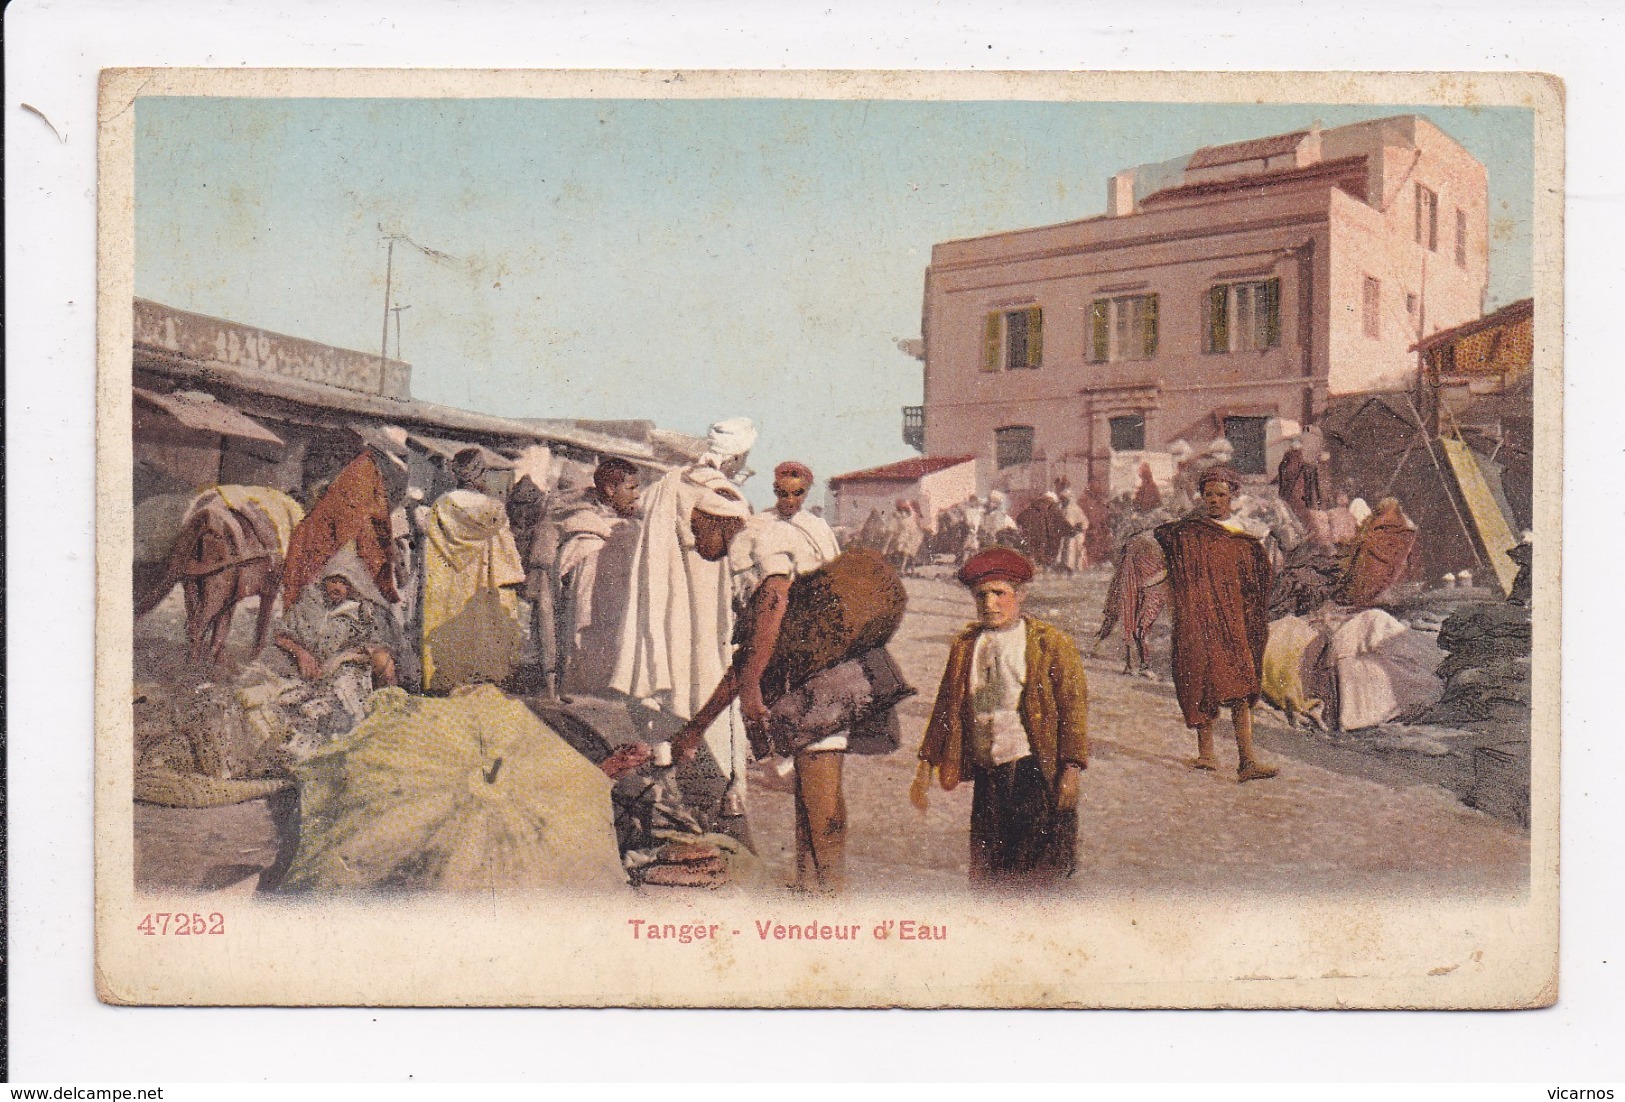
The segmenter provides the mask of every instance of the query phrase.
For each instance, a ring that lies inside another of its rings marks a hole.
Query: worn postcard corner
[[[96,853],[98,998],[117,1005],[1532,1008],[1557,1000],[1563,84],[1549,74],[920,73],[115,69],[102,72],[100,128]]]

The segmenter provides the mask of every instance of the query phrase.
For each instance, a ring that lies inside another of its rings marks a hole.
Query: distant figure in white
[[[1073,492],[1067,488],[1061,492],[1060,499],[1066,534],[1061,547],[1060,566],[1067,575],[1079,574],[1089,566],[1086,544],[1089,523],[1087,515],[1078,503]]]
[[[725,558],[709,562],[698,553],[691,519],[696,506],[705,501],[714,512],[722,503],[743,518],[750,510],[735,482],[758,435],[748,418],[717,421],[708,432],[708,449],[696,463],[672,470],[653,484],[644,496],[644,527],[632,561],[630,588],[610,688],[641,700],[652,700],[677,719],[688,720],[703,705],[728,668],[732,655],[733,614],[731,573]],[[749,746],[736,704],[709,726],[704,739],[723,775],[743,780]]]

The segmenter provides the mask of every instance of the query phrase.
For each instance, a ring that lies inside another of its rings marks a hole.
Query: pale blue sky
[[[1427,116],[1488,166],[1493,229],[1489,308],[1531,294],[1532,113],[1518,108],[1478,108],[858,101],[420,100],[141,98],[136,106],[136,290],[142,297],[340,346],[376,352],[382,328],[384,259],[379,223],[467,261],[446,266],[397,247],[394,280],[415,397],[508,416],[642,418],[695,434],[718,417],[752,416],[762,433],[752,464],[759,472],[790,456],[808,461],[821,477],[914,455],[900,439],[900,406],[920,401],[920,367],[893,343],[918,334],[923,275],[934,242],[1100,214],[1108,175],[1123,167],[1186,155],[1202,145],[1411,112]],[[767,496],[763,477],[751,484],[753,499]]]

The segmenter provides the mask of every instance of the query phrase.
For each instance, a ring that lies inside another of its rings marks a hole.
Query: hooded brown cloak
[[[316,579],[329,560],[348,543],[354,543],[356,553],[371,575],[381,595],[392,604],[399,599],[394,574],[395,551],[390,520],[391,509],[387,483],[370,448],[353,460],[334,480],[291,535],[283,576],[283,606],[290,609],[304,588]]]
[[[1309,506],[1307,485],[1309,472],[1301,449],[1291,448],[1286,453],[1278,466],[1276,480],[1279,495],[1295,513],[1303,514]]]
[[[1036,498],[1014,519],[1026,542],[1028,551],[1035,563],[1044,566],[1054,565],[1066,534],[1065,520],[1058,502],[1046,495]]]
[[[1362,525],[1352,545],[1343,596],[1344,601],[1356,609],[1366,609],[1375,606],[1388,588],[1404,577],[1417,536],[1416,530],[1396,502],[1385,502],[1382,507]]]

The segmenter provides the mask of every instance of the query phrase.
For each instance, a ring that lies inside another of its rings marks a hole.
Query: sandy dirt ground
[[[1081,795],[1078,869],[1066,890],[1085,895],[1242,892],[1367,893],[1507,893],[1527,885],[1530,846],[1524,830],[1463,805],[1448,780],[1462,755],[1437,752],[1371,753],[1293,728],[1260,706],[1259,745],[1282,772],[1273,780],[1237,785],[1234,776],[1235,749],[1220,726],[1220,773],[1197,773],[1186,767],[1195,741],[1182,725],[1170,683],[1123,675],[1120,637],[1114,635],[1089,659],[1091,758]],[[973,617],[968,594],[948,578],[909,578],[910,611],[892,651],[919,694],[902,704],[903,749],[886,757],[848,757],[844,772],[850,824],[848,875],[852,892],[961,890],[966,882],[970,785],[949,793],[933,787],[929,811],[922,816],[907,800],[915,759],[951,637]],[[277,856],[286,806],[264,799],[211,810],[135,805],[135,873],[138,884],[156,890],[252,892]],[[1088,655],[1108,576],[1098,570],[1079,578],[1041,578],[1032,586],[1027,611],[1072,631]],[[750,794],[751,833],[774,882],[787,882],[793,875],[793,801],[788,792],[755,783]],[[178,597],[138,626],[138,674],[177,675]],[[240,609],[232,653],[246,649],[251,615]],[[1153,657],[1166,670],[1165,629]]]
[[[1505,893],[1525,887],[1530,853],[1525,832],[1463,805],[1452,791],[1422,778],[1437,768],[1429,755],[1374,755],[1338,750],[1327,739],[1289,728],[1264,706],[1259,707],[1259,745],[1282,772],[1276,779],[1240,785],[1234,780],[1235,746],[1218,727],[1221,773],[1199,773],[1184,764],[1196,751],[1166,680],[1154,682],[1121,674],[1121,636],[1113,635],[1086,664],[1089,672],[1091,758],[1081,793],[1078,866],[1069,889],[1085,894],[1255,891],[1343,893],[1446,891]],[[910,615],[891,649],[920,695],[903,705],[904,749],[886,758],[848,758],[844,777],[851,825],[848,864],[852,891],[953,889],[966,884],[969,785],[949,793],[933,787],[929,811],[923,817],[906,799],[919,744],[952,636],[974,617],[963,587],[943,579],[910,578]],[[1073,631],[1087,656],[1108,576],[1098,570],[1078,579],[1041,578],[1032,585],[1027,611]],[[793,797],[759,788],[752,794],[752,822],[759,853],[784,880],[793,877]],[[1166,671],[1165,632],[1153,656]]]

